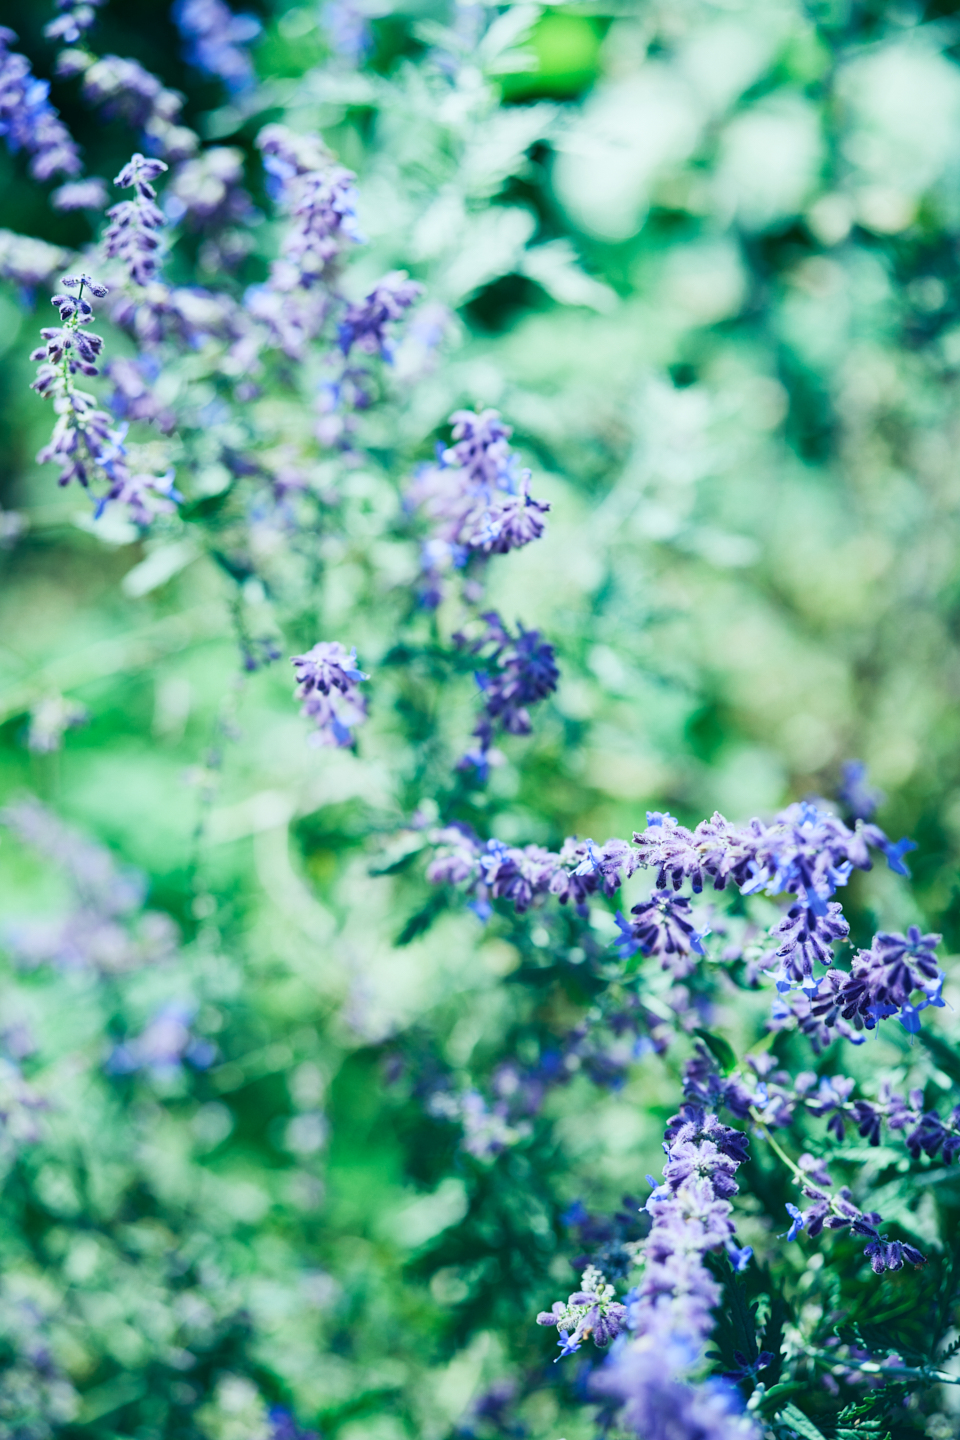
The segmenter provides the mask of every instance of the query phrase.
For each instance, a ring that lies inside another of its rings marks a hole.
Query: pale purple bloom
[[[18,38],[12,30],[0,25],[0,134],[6,138],[8,149],[14,153],[23,150],[30,158],[29,172],[38,180],[45,181],[56,175],[76,176],[82,169],[78,148],[48,99],[49,83],[34,76],[29,60],[24,56],[8,49]]]
[[[134,189],[134,198],[119,202],[108,211],[110,222],[104,237],[107,257],[119,259],[136,285],[145,286],[156,277],[158,265],[159,233],[165,223],[163,213],[156,204],[156,192],[151,182],[168,169],[167,165],[159,159],[147,159],[138,151],[122,169],[113,182],[120,187]]]
[[[261,32],[261,23],[251,14],[234,14],[223,0],[176,0],[172,10],[174,22],[185,42],[185,54],[188,63],[205,74],[222,79],[230,92],[236,93],[248,88],[254,79],[254,70],[249,56],[243,46],[250,44]]]
[[[108,197],[106,182],[99,177],[90,177],[65,183],[52,193],[51,202],[55,208],[61,211],[71,211],[81,209],[99,211],[105,208]]]
[[[302,701],[301,714],[315,723],[316,729],[310,738],[310,744],[349,747],[355,743],[354,729],[365,721],[367,713],[366,700],[357,686],[370,677],[357,667],[355,647],[349,652],[338,642],[318,642],[309,652],[292,658],[298,685],[296,697]]]
[[[61,750],[65,732],[87,725],[90,718],[88,709],[80,703],[55,693],[42,699],[31,709],[27,741],[28,748],[35,753],[48,754]]]
[[[372,49],[373,38],[368,18],[363,8],[354,0],[326,0],[321,9],[321,23],[334,53],[356,66]]]
[[[214,146],[201,152],[199,156],[180,165],[165,191],[164,204],[167,216],[172,223],[186,222],[194,229],[206,229],[229,224],[248,223],[256,215],[249,196],[242,185],[244,175],[242,151],[232,147]]]
[[[369,354],[377,354],[383,359],[392,360],[393,352],[388,326],[399,318],[422,294],[423,288],[419,283],[410,279],[405,271],[393,271],[382,278],[361,302],[350,305],[338,326],[338,343],[344,356],[348,356],[353,346]]]
[[[194,131],[179,123],[183,102],[181,95],[169,89],[135,60],[108,54],[83,69],[83,97],[89,104],[102,107],[105,118],[118,118],[142,133],[147,147],[172,163],[189,158],[198,148],[198,138]]]
[[[251,315],[266,326],[271,343],[295,359],[301,358],[308,343],[320,333],[331,309],[332,299],[328,285],[345,244],[358,242],[361,238],[356,222],[356,194],[353,173],[335,164],[319,139],[295,134],[282,125],[270,124],[261,131],[256,141],[262,152],[273,198],[292,219],[278,259],[273,262],[268,282],[247,291],[246,304]]]
[[[837,792],[837,797],[847,812],[857,819],[870,822],[874,813],[885,797],[881,791],[869,784],[867,766],[860,760],[852,760],[844,763],[842,767],[842,780]]]
[[[493,409],[478,413],[462,410],[451,415],[454,444],[438,454],[437,462],[423,467],[407,490],[406,506],[419,511],[432,526],[433,533],[423,549],[422,567],[427,585],[424,602],[433,605],[440,601],[443,572],[462,568],[471,557],[504,554],[542,536],[548,504],[530,496],[530,471],[520,468],[518,458],[508,444],[511,430]]]
[[[191,1028],[197,1007],[190,1002],[171,1001],[160,1008],[139,1035],[115,1047],[106,1063],[108,1074],[129,1074],[146,1070],[160,1078],[177,1072],[185,1061],[196,1069],[207,1069],[214,1059],[217,1051],[211,1043],[195,1036]]]
[[[75,45],[96,21],[95,9],[106,3],[106,0],[56,0],[56,9],[61,13],[44,27],[44,34],[46,38],[59,41],[68,45]]]
[[[290,1411],[276,1405],[269,1410],[268,1418],[270,1426],[269,1440],[319,1440],[317,1432],[300,1429]]]
[[[108,975],[167,960],[174,952],[177,937],[175,928],[167,915],[143,910],[145,883],[137,872],[118,869],[108,851],[72,830],[37,801],[27,799],[0,811],[0,822],[66,873],[74,894],[73,906],[66,915],[18,922],[8,928],[5,939],[17,963],[29,969],[48,962],[62,969],[92,969]]]
[[[489,752],[497,729],[512,735],[528,735],[532,727],[528,706],[541,701],[556,689],[559,673],[554,658],[554,648],[542,639],[539,631],[526,629],[518,622],[516,636],[512,635],[497,613],[491,611],[482,615],[486,628],[477,640],[470,642],[460,633],[453,638],[460,648],[482,657],[484,667],[474,674],[484,699],[483,711],[473,733],[479,742],[477,748],[467,753],[460,762],[460,768],[475,766],[482,780],[486,778]]]

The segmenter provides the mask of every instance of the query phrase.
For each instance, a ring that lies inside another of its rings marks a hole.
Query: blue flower
[[[800,1231],[805,1228],[805,1221],[802,1213],[798,1207],[788,1201],[785,1207],[791,1218],[791,1224],[784,1237],[789,1241],[795,1240]]]

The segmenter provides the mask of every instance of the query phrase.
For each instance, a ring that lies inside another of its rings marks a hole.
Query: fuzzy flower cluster
[[[483,843],[465,827],[453,826],[433,833],[436,854],[427,871],[434,883],[466,884],[475,903],[503,897],[521,913],[537,900],[554,895],[562,905],[572,901],[583,916],[592,894],[612,896],[633,873],[644,868],[656,873],[656,893],[633,910],[630,923],[618,914],[620,950],[659,956],[664,966],[680,976],[692,969],[691,955],[702,954],[705,931],[696,929],[689,900],[677,894],[687,881],[693,894],[735,886],[741,893],[795,896],[788,913],[771,929],[767,955],[781,1000],[774,1018],[782,1023],[786,1011],[804,1028],[802,1012],[809,1012],[814,1025],[851,1038],[896,1013],[905,1028],[915,1033],[922,1009],[941,1005],[942,975],[933,952],[940,937],[922,935],[913,926],[907,936],[879,933],[869,951],[859,951],[848,973],[833,967],[834,945],[849,932],[839,904],[830,897],[855,869],[871,869],[871,848],[883,854],[892,870],[907,874],[902,855],[914,845],[909,839],[893,843],[877,826],[858,821],[852,830],[838,817],[803,801],[787,807],[766,824],[758,819],[736,826],[717,813],[691,831],[667,814],[648,812],[646,830],[634,833],[633,844],[614,838],[601,845],[569,838],[558,854],[538,846],[510,847],[495,839]],[[827,968],[824,976],[814,975],[814,964]]]
[[[145,148],[172,164],[189,158],[199,149],[199,138],[193,130],[180,123],[183,97],[168,88],[136,60],[110,55],[94,60],[86,50],[72,49],[61,53],[58,62],[58,72],[63,78],[83,74],[82,94],[85,101],[109,119],[119,119],[142,134]]]
[[[185,43],[185,58],[190,65],[207,75],[221,79],[231,92],[237,93],[248,88],[254,81],[254,72],[250,57],[244,47],[257,38],[262,28],[256,17],[249,14],[236,14],[221,0],[176,0],[172,13],[174,21]]]
[[[185,1062],[197,1070],[207,1069],[216,1057],[216,1050],[212,1043],[194,1034],[191,1028],[196,1006],[180,1001],[172,1001],[160,1007],[140,1034],[125,1041],[114,1048],[106,1063],[107,1073],[121,1075],[145,1071],[160,1079],[176,1074]]]
[[[537,1317],[538,1325],[557,1326],[560,1337],[561,1354],[558,1360],[580,1349],[585,1339],[591,1339],[599,1348],[604,1348],[624,1330],[627,1309],[623,1303],[616,1300],[614,1286],[608,1283],[600,1270],[591,1265],[583,1273],[579,1290],[572,1293],[566,1303],[555,1301],[550,1312],[541,1312]]]
[[[49,100],[49,83],[34,76],[28,58],[8,48],[18,40],[14,31],[0,25],[0,135],[4,136],[9,150],[14,153],[23,150],[30,158],[30,172],[37,180],[46,181],[57,175],[74,176],[80,173],[82,166],[77,146]]]
[[[483,696],[483,710],[473,733],[479,743],[460,760],[460,768],[474,767],[482,781],[488,773],[490,751],[497,731],[515,735],[528,735],[532,727],[528,707],[543,700],[556,689],[559,678],[553,646],[543,640],[539,631],[526,629],[518,623],[516,636],[512,635],[497,612],[491,611],[480,616],[486,628],[479,638],[469,641],[462,633],[453,637],[458,647],[480,658],[483,666],[475,672],[475,680]]]
[[[732,1389],[716,1382],[703,1386],[690,1386],[683,1377],[698,1362],[713,1325],[712,1311],[720,1299],[720,1288],[703,1261],[709,1252],[723,1247],[738,1271],[748,1264],[753,1251],[737,1246],[729,1201],[737,1191],[736,1172],[749,1155],[747,1137],[697,1106],[687,1105],[667,1123],[663,1183],[655,1187],[645,1206],[653,1224],[640,1248],[644,1272],[639,1285],[614,1309],[611,1286],[602,1287],[602,1275],[588,1270],[582,1290],[538,1317],[538,1324],[565,1324],[561,1334],[561,1356],[574,1352],[590,1334],[601,1346],[622,1333],[609,1361],[593,1378],[594,1389],[619,1403],[625,1423],[646,1439],[690,1434],[718,1440],[757,1434],[754,1426],[740,1414]],[[593,1283],[588,1295],[587,1275]]]
[[[309,737],[312,745],[348,747],[355,743],[354,729],[365,721],[367,713],[366,700],[357,686],[370,677],[356,666],[356,648],[348,652],[340,642],[317,642],[309,652],[292,658],[297,683],[296,698],[302,701],[301,714],[312,721],[316,728]]]
[[[73,893],[73,905],[66,915],[12,923],[4,938],[16,961],[27,969],[50,963],[63,970],[94,970],[104,974],[117,974],[170,959],[178,941],[175,927],[164,913],[144,911],[144,884],[139,874],[118,869],[109,853],[63,825],[37,801],[24,801],[0,811],[0,822],[20,840],[44,856],[66,875]]]
[[[44,27],[45,38],[69,45],[76,45],[94,25],[96,18],[95,10],[107,2],[105,0],[55,0],[55,7],[60,14]]]
[[[104,237],[107,258],[119,260],[135,284],[145,287],[155,278],[158,266],[159,232],[165,223],[163,214],[156,203],[156,192],[151,182],[168,169],[162,160],[148,159],[136,152],[113,181],[118,187],[134,190],[133,199],[120,201],[108,211],[109,224]]]
[[[273,344],[294,360],[302,358],[308,343],[320,333],[331,310],[332,298],[329,286],[345,245],[362,240],[357,227],[354,174],[335,163],[317,138],[295,134],[280,124],[267,125],[256,139],[262,154],[273,198],[292,221],[266,283],[250,289],[245,300],[250,314],[266,326]]]
[[[822,1162],[809,1154],[803,1154],[799,1161],[802,1195],[813,1202],[803,1211],[788,1201],[786,1206],[791,1222],[786,1238],[792,1242],[804,1229],[811,1238],[818,1236],[824,1228],[832,1230],[844,1229],[868,1241],[863,1253],[869,1259],[875,1275],[901,1269],[905,1261],[916,1267],[925,1263],[925,1257],[916,1247],[904,1241],[889,1239],[881,1234],[882,1217],[877,1211],[863,1212],[853,1203],[849,1187],[832,1190],[832,1181]]]
[[[914,1161],[924,1154],[934,1160],[941,1152],[944,1162],[951,1165],[960,1154],[960,1105],[955,1106],[945,1121],[936,1110],[926,1108],[922,1088],[912,1088],[906,1096],[894,1090],[889,1081],[883,1081],[875,1099],[853,1098],[855,1080],[842,1074],[818,1075],[809,1070],[792,1077],[766,1053],[746,1057],[746,1068],[721,1077],[715,1061],[702,1043],[697,1043],[695,1056],[684,1066],[684,1093],[686,1098],[718,1109],[723,1106],[740,1119],[755,1114],[767,1127],[784,1128],[792,1124],[798,1109],[827,1121],[827,1131],[842,1144],[850,1125],[872,1146],[880,1145],[883,1125],[890,1132],[903,1134],[905,1147]]]
[[[338,343],[344,357],[348,357],[353,348],[389,361],[394,357],[389,327],[422,295],[423,288],[419,283],[410,279],[404,271],[393,271],[384,276],[362,300],[349,306],[338,326]]]
[[[460,1124],[463,1133],[462,1148],[477,1159],[490,1160],[529,1135],[531,1128],[528,1121],[511,1119],[509,1100],[503,1096],[491,1105],[479,1091],[472,1089],[460,1093],[440,1088],[431,1095],[427,1109],[434,1118]]]
[[[520,467],[517,454],[508,446],[512,428],[505,425],[497,411],[489,409],[479,413],[461,410],[451,415],[454,445],[439,451],[435,462],[422,468],[406,492],[405,503],[409,511],[419,513],[432,530],[422,549],[421,566],[425,584],[423,599],[430,606],[440,603],[443,576],[450,571],[463,569],[471,558],[505,554],[542,536],[549,503],[530,496],[531,472]]]
[[[37,377],[32,386],[44,399],[52,397],[57,417],[50,442],[37,454],[40,463],[55,462],[60,466],[59,484],[64,486],[75,480],[86,489],[97,483],[102,492],[96,499],[95,513],[98,518],[110,501],[126,505],[134,522],[146,526],[159,514],[173,512],[182,498],[174,487],[172,471],[162,477],[131,473],[125,457],[125,426],[114,428],[110,415],[97,408],[94,396],[76,386],[76,376],[95,377],[103,339],[88,329],[93,319],[93,310],[83,291],[102,299],[107,288],[85,275],[63,279],[64,288],[78,294],[56,294],[51,301],[59,313],[60,325],[41,329],[44,345],[33,352],[31,358],[40,363]]]

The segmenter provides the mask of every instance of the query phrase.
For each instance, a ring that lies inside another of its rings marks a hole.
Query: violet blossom
[[[245,49],[260,33],[262,27],[258,19],[249,13],[235,14],[223,0],[176,0],[172,10],[173,19],[185,43],[185,56],[189,64],[203,73],[223,80],[228,90],[237,93],[248,88],[254,80],[253,65]]]
[[[549,503],[530,496],[531,472],[519,467],[518,456],[509,448],[510,427],[504,424],[497,411],[489,409],[479,413],[462,410],[455,412],[451,417],[454,445],[439,451],[437,461],[422,468],[406,492],[406,507],[421,513],[433,529],[424,545],[421,564],[427,585],[424,602],[433,605],[439,602],[444,571],[463,568],[471,557],[507,553],[540,537],[544,530],[543,515],[550,509]]]
[[[142,133],[146,147],[171,163],[187,159],[198,150],[199,138],[193,130],[179,123],[183,102],[182,96],[166,87],[137,61],[109,55],[81,66],[83,77],[82,95],[89,104],[101,108],[105,117],[120,119]],[[79,54],[68,50],[67,56]]]
[[[115,178],[114,184],[134,191],[133,199],[120,201],[108,211],[109,225],[104,235],[105,251],[108,258],[119,259],[136,285],[146,286],[155,278],[158,266],[159,233],[165,223],[163,213],[156,204],[156,191],[151,182],[169,168],[162,160],[147,159],[137,151]]]
[[[393,357],[392,343],[387,327],[399,318],[422,294],[423,288],[419,283],[410,279],[405,271],[393,271],[382,278],[363,300],[349,306],[338,326],[338,345],[346,358],[353,347],[371,355],[376,354],[390,362]]]
[[[357,667],[355,647],[348,653],[340,642],[317,642],[310,651],[292,658],[298,687],[295,696],[302,701],[301,714],[315,723],[317,729],[309,736],[312,745],[348,747],[355,743],[354,729],[365,721],[367,713],[366,698],[359,693],[358,685],[370,677]]]
[[[8,149],[13,153],[23,150],[30,158],[29,171],[38,181],[46,181],[56,175],[77,176],[82,168],[78,148],[48,99],[49,83],[34,76],[28,58],[8,48],[18,40],[14,31],[0,25],[0,135],[5,136]]]
[[[528,707],[543,700],[556,689],[560,674],[554,659],[554,648],[542,639],[539,631],[526,629],[519,623],[514,637],[495,611],[482,614],[486,629],[477,640],[470,642],[460,633],[453,638],[459,647],[483,658],[483,668],[475,671],[475,679],[484,699],[483,711],[473,733],[479,743],[461,759],[458,768],[475,767],[482,781],[487,776],[490,752],[497,730],[514,735],[528,735],[532,726]]]
[[[89,177],[65,183],[52,193],[51,202],[55,208],[61,211],[70,211],[84,209],[95,211],[102,211],[107,204],[108,193],[105,181],[99,177]]]
[[[102,493],[95,500],[95,518],[99,518],[108,502],[117,501],[128,506],[132,520],[146,527],[157,514],[174,512],[181,497],[174,487],[172,471],[162,477],[130,473],[126,458],[125,425],[114,428],[107,412],[97,409],[94,397],[76,386],[75,375],[95,376],[103,339],[88,329],[94,312],[83,291],[102,299],[107,288],[85,275],[64,278],[65,289],[78,291],[77,295],[56,294],[52,300],[60,315],[61,326],[42,328],[44,343],[30,357],[41,362],[33,387],[44,399],[52,397],[57,417],[50,442],[37,455],[41,464],[52,460],[60,465],[59,485],[65,486],[75,479],[87,490],[96,485]]]
[[[44,27],[44,34],[47,39],[56,40],[73,46],[91,29],[96,20],[95,9],[105,4],[107,0],[55,0],[56,9],[61,13]]]

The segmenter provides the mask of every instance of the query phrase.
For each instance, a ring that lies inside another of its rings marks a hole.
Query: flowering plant
[[[11,608],[0,665],[3,783],[0,926],[0,1431],[16,1440],[309,1440],[314,1437],[702,1440],[944,1440],[956,1432],[960,1073],[955,991],[957,775],[953,445],[956,359],[952,149],[960,92],[951,30],[942,18],[819,14],[802,5],[553,6],[178,0],[145,20],[128,0],[13,0],[0,37],[0,126],[11,229],[0,231],[1,423],[11,463],[0,528]]]

